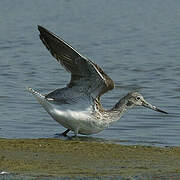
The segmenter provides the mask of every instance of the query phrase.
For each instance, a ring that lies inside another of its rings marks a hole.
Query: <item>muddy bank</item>
[[[121,145],[96,142],[84,142],[76,140],[69,140],[65,141],[57,139],[0,139],[0,171],[5,171],[17,174],[25,174],[42,177],[49,177],[53,178],[60,177],[112,177],[116,178],[121,177],[127,178],[140,179],[145,177],[151,179],[163,179],[167,178],[180,179],[180,147],[169,147],[165,148],[141,146],[125,146]]]

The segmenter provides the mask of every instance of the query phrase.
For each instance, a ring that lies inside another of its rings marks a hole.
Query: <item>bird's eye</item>
[[[140,100],[140,97],[135,98],[138,100]]]

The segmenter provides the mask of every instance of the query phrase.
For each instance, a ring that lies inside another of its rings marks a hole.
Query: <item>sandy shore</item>
[[[48,177],[51,179],[59,177],[63,178],[68,177],[76,178],[82,177],[86,178],[95,177],[103,177],[104,179],[111,177],[116,179],[121,177],[127,179],[127,178],[132,179],[180,179],[180,147],[168,147],[164,148],[141,146],[126,146],[122,145],[97,142],[84,142],[76,140],[66,140],[66,141],[58,139],[0,139],[0,171],[6,171],[15,176],[19,175],[29,175],[35,177]],[[4,175],[0,175],[0,179],[4,177]]]

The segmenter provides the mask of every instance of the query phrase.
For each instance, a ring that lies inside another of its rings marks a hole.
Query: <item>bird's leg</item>
[[[74,137],[77,137],[78,133],[78,129],[74,130]]]
[[[64,136],[68,135],[67,134],[70,130],[71,129],[68,129],[61,134]]]

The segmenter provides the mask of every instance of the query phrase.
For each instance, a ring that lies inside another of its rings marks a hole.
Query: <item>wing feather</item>
[[[107,75],[106,75],[100,67],[96,64],[90,60],[86,58],[79,53],[58,36],[51,32],[41,26],[37,26],[40,33],[40,38],[45,46],[56,59],[67,71],[71,73],[71,78],[70,82],[67,87],[72,88],[72,87],[84,92],[92,95],[95,97],[99,97],[106,92],[114,88],[114,83],[112,79]]]

